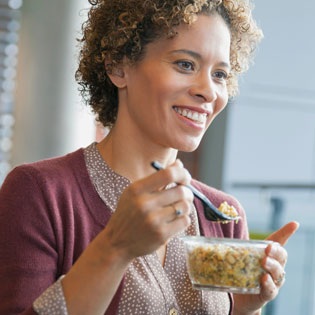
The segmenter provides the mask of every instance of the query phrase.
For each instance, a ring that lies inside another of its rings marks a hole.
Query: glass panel
[[[20,28],[20,9],[23,3],[22,0],[0,0],[0,186],[11,168],[11,164],[10,162],[11,156],[13,129],[15,120],[14,117],[14,99],[16,71],[18,52],[18,38],[19,40],[18,32]]]

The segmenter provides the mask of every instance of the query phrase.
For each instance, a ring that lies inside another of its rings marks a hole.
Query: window
[[[18,51],[18,34],[20,26],[20,9],[22,5],[22,0],[0,0],[0,186],[11,167],[10,161],[11,157],[12,139],[14,120],[14,96],[15,86],[16,70]]]

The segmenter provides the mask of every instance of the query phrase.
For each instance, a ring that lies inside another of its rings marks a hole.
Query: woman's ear
[[[126,86],[125,73],[123,64],[114,66],[109,62],[105,62],[105,66],[107,74],[113,84],[118,88],[123,88]]]

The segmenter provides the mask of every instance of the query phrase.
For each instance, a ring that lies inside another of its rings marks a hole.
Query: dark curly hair
[[[183,23],[192,24],[197,18],[197,14],[212,14],[216,12],[221,15],[229,27],[231,34],[231,49],[230,53],[231,73],[227,81],[228,92],[230,97],[235,96],[238,91],[238,84],[237,79],[238,75],[247,70],[252,54],[261,38],[262,33],[251,16],[252,8],[248,0],[117,0],[88,0],[92,6],[89,12],[87,21],[82,25],[83,36],[80,40],[82,46],[80,52],[79,65],[76,75],[76,79],[80,85],[80,91],[83,97],[97,115],[97,119],[105,126],[112,126],[116,120],[118,108],[118,90],[112,83],[107,74],[117,65],[121,63],[125,56],[130,63],[140,61],[145,52],[146,45],[158,38],[165,36],[171,38],[176,36],[175,27]],[[110,63],[105,66],[105,61]]]

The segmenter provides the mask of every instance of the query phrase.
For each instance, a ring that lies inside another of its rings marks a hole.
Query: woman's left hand
[[[275,242],[278,244],[269,244],[265,251],[266,256],[263,260],[263,266],[267,273],[261,278],[261,291],[259,295],[248,295],[234,294],[235,307],[234,308],[233,315],[241,314],[243,315],[247,314],[249,315],[260,314],[261,307],[276,297],[285,280],[284,278],[285,272],[284,270],[287,259],[287,252],[283,247],[291,236],[295,233],[299,226],[298,222],[290,222],[269,236],[267,239]]]

